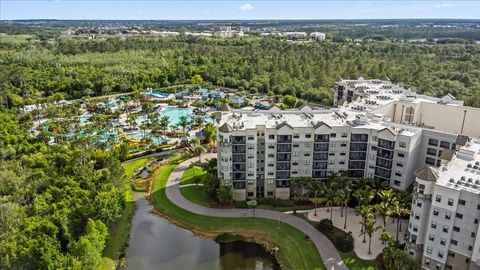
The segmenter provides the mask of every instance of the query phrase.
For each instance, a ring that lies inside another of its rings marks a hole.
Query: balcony
[[[366,152],[351,152],[349,156],[349,160],[366,160]]]
[[[244,163],[246,160],[245,154],[233,154],[232,157],[232,162],[235,163]]]
[[[392,161],[384,159],[378,158],[376,160],[376,166],[383,167],[381,168],[391,169],[392,167]]]
[[[278,135],[277,138],[277,143],[291,143],[292,140],[292,136],[290,135]]]
[[[279,179],[290,179],[290,171],[277,171],[276,174],[276,178]]]
[[[290,161],[291,159],[291,154],[289,153],[277,153],[277,161]]]
[[[353,143],[353,141],[350,145],[350,151],[361,151],[366,152],[367,150],[367,143]]]
[[[325,152],[329,150],[329,144],[327,143],[315,143],[314,146],[314,151],[319,152]]]
[[[387,169],[379,168],[381,167],[376,167],[375,172],[375,176],[377,176],[381,178],[388,179],[390,179],[391,173],[391,171]]]
[[[234,174],[233,172],[233,180],[245,180],[246,176],[246,174],[244,173],[239,172],[235,172]]]
[[[364,170],[365,168],[365,162],[363,161],[349,161],[349,165],[348,168],[352,170]]]
[[[291,152],[291,144],[277,144],[277,152]]]
[[[277,162],[277,164],[276,169],[279,170],[289,170],[291,169],[291,165],[290,162]]]
[[[232,143],[235,144],[244,144],[246,143],[246,139],[245,136],[233,136],[232,139]]]
[[[324,153],[314,153],[313,158],[313,160],[328,160],[328,153],[326,152]]]
[[[246,152],[246,148],[245,145],[234,145],[232,148],[232,153],[244,153]]]
[[[377,152],[377,157],[383,158],[386,159],[393,159],[394,152],[392,150],[378,149]]]
[[[328,178],[328,172],[326,170],[322,170],[318,171],[314,170],[312,173],[312,178]]]
[[[234,172],[239,171],[245,171],[246,169],[246,168],[245,164],[234,164],[233,166],[233,170]]]
[[[351,141],[354,142],[368,142],[368,134],[351,134]]]
[[[314,138],[315,142],[329,142],[329,136],[331,135],[327,134],[316,134]]]
[[[321,162],[315,161],[313,164],[313,169],[316,170],[326,170],[327,168],[327,162]]]
[[[394,141],[390,141],[382,139],[378,139],[378,147],[388,149],[394,149],[395,145],[395,142]]]

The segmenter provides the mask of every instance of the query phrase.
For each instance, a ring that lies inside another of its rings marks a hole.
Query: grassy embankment
[[[306,239],[304,234],[300,231],[289,225],[277,221],[260,218],[225,218],[209,217],[195,214],[178,207],[167,198],[165,192],[165,186],[169,176],[176,165],[168,165],[160,169],[151,196],[154,204],[158,211],[180,225],[205,236],[214,237],[221,234],[226,233],[238,234],[246,238],[254,240],[265,245],[269,249],[278,247],[277,257],[280,264],[289,269],[325,269],[320,256],[315,246],[311,241]]]
[[[133,193],[129,181],[125,181],[125,207],[119,220],[115,225],[110,228],[110,233],[103,252],[102,263],[102,269],[107,270],[116,269],[118,264],[118,259],[121,254],[128,243],[131,224],[131,220],[135,210]],[[149,158],[143,158],[129,162],[126,162],[122,165],[125,171],[125,176],[128,180],[133,176],[133,172],[148,162]]]

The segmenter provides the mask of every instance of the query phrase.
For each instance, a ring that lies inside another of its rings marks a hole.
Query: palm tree
[[[364,235],[368,235],[369,239],[368,250],[368,254],[371,254],[371,247],[372,237],[376,231],[381,227],[377,226],[376,227],[376,223],[373,217],[368,217],[365,222],[360,222],[364,224],[361,225],[364,227],[364,231],[360,234],[360,236]]]
[[[183,115],[179,117],[179,122],[176,124],[181,127],[182,127],[182,132],[185,133],[186,133],[186,130],[189,124],[190,124],[188,119],[187,116]]]
[[[304,177],[295,177],[297,178],[292,178],[290,182],[291,188],[292,191],[293,189],[293,195],[295,199],[297,195],[297,190],[298,188],[302,188],[302,196],[303,194],[303,189],[307,184],[308,183]]]
[[[194,149],[193,148],[193,153],[199,157],[199,162],[201,162],[201,157],[202,153],[203,153],[207,150],[201,145],[196,145]]]
[[[202,128],[204,123],[204,121],[203,117],[197,116],[195,117],[194,118],[194,126],[197,128]]]
[[[321,183],[317,180],[311,179],[308,183],[308,187],[310,191],[314,193],[314,203],[315,207],[314,212],[314,216],[318,215],[317,214],[317,195],[322,191],[322,187]]]
[[[353,196],[357,199],[359,206],[368,205],[372,200],[375,196],[375,194],[373,190],[370,187],[366,186],[365,188],[358,190],[356,190],[353,194]]]
[[[372,182],[372,188],[375,192],[376,193],[376,197],[375,202],[378,202],[379,200],[379,196],[378,196],[380,192],[388,188],[389,184],[387,180],[375,179]]]
[[[387,217],[390,215],[391,211],[390,206],[387,202],[383,202],[383,201],[373,207],[375,207],[376,214],[380,215],[382,218],[383,222],[383,226],[384,230],[386,229],[386,225]]]
[[[357,211],[362,217],[362,221],[364,222],[361,222],[362,226],[361,227],[361,232],[365,231],[364,230],[364,226],[363,226],[366,222],[367,219],[372,215],[373,215],[373,210],[372,206],[366,205],[359,205],[361,206],[357,207]],[[365,242],[365,234],[363,242]]]
[[[346,208],[345,209],[345,216],[344,225],[344,229],[346,229],[347,220],[348,214],[348,203],[350,199],[351,193],[351,191],[349,187],[344,188],[346,189],[340,191],[339,193],[340,195],[340,199],[342,203],[342,207]]]
[[[137,124],[136,121],[138,117],[136,114],[129,114],[126,121],[128,121],[126,122],[130,125],[130,129],[131,128]]]
[[[371,188],[373,180],[374,179],[368,178],[358,178],[353,181],[353,185],[356,191],[357,190],[361,190],[367,188]]]
[[[325,205],[327,208],[327,212],[331,211],[330,212],[330,219],[332,222],[333,216],[333,206],[335,203],[335,199],[336,195],[334,191],[331,189],[331,185],[329,184],[322,183],[323,195],[325,198]]]
[[[159,127],[162,132],[162,134],[165,134],[170,122],[169,116],[165,115],[164,115],[160,117],[159,123]]]
[[[394,243],[394,239],[392,235],[387,231],[382,231],[380,238],[380,240],[384,243],[384,247],[385,249],[388,245],[389,246]]]

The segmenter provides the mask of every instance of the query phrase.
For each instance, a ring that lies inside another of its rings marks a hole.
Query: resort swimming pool
[[[161,136],[155,135],[157,134],[146,133],[145,136],[152,139],[154,145],[158,145],[167,142],[167,140]],[[144,136],[143,132],[135,132],[137,133],[133,133],[127,134],[128,138],[138,140],[140,140],[144,138]]]

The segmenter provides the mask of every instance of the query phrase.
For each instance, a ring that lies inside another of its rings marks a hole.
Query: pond
[[[235,242],[218,244],[215,241],[194,236],[192,232],[178,227],[158,216],[151,213],[152,207],[146,199],[138,198],[136,202],[137,208],[132,224],[129,245],[126,250],[126,269],[151,269],[174,270],[180,269],[211,270],[274,270],[281,269],[272,256],[255,243]]]

